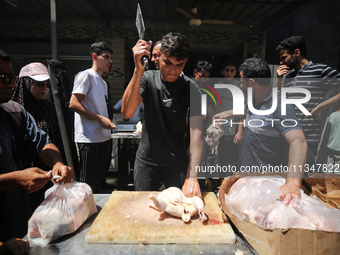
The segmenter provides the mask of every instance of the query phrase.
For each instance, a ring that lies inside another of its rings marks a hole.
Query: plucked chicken
[[[150,193],[148,197],[152,200],[153,204],[150,206],[159,211],[165,212],[173,216],[182,218],[183,222],[189,222],[192,216],[198,213],[199,218],[202,222],[208,219],[204,213],[204,205],[203,201],[199,197],[195,196],[191,198],[187,198],[184,194],[179,188],[175,187],[171,187],[164,190],[155,197]]]

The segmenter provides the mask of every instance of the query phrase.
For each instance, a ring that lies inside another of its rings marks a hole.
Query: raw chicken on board
[[[180,217],[185,222],[189,222],[192,216],[198,213],[199,219],[203,221],[208,220],[204,212],[204,205],[203,201],[199,197],[195,196],[191,198],[187,198],[179,188],[175,187],[171,187],[164,190],[155,197],[150,193],[148,197],[150,199],[153,201],[153,205],[150,206],[155,209],[164,212],[176,217]]]
[[[208,145],[212,151],[213,154],[218,154],[219,138],[223,136],[224,132],[223,128],[219,125],[214,123],[212,123],[206,131],[207,135],[205,138],[205,140]]]
[[[90,186],[85,183],[77,182],[72,183],[56,184],[45,192],[45,199],[34,212],[28,223],[28,233],[27,235],[31,245],[44,245],[60,237],[75,231],[92,215],[97,212],[97,208],[94,199]]]
[[[273,229],[278,228],[283,229],[294,228],[334,232],[340,232],[340,210],[328,207],[319,200],[313,197],[308,196],[301,189],[301,199],[292,198],[291,202],[287,206],[279,200],[281,193],[280,187],[285,183],[285,179],[281,177],[273,176],[267,177],[244,177],[235,182],[229,191],[225,196],[226,203],[233,214],[239,218],[253,223],[263,227]]]

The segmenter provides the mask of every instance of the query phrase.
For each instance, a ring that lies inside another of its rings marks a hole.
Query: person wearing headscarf
[[[46,99],[50,88],[50,78],[46,67],[41,63],[35,62],[27,65],[22,68],[19,74],[16,91],[14,93],[12,100],[16,101],[22,105],[35,119],[38,127],[46,132],[49,136],[51,140],[58,148],[61,152],[65,160],[61,136],[55,107],[52,102]]]

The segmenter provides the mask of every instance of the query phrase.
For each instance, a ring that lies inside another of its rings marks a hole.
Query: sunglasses
[[[40,87],[44,87],[45,84],[47,86],[47,88],[51,88],[51,86],[50,81],[34,81],[33,84],[37,85],[35,86],[42,88]]]
[[[17,77],[17,76],[13,74],[7,75],[9,74],[2,74],[4,75],[0,75],[1,80],[2,78],[2,83],[5,85],[9,85],[14,81],[16,81]]]

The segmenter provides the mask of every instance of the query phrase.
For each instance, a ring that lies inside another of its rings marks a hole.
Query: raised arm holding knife
[[[196,84],[182,73],[188,58],[190,45],[185,36],[178,33],[169,33],[163,37],[160,54],[160,70],[145,71],[142,59],[144,55],[150,58],[151,43],[140,39],[132,49],[134,57],[135,67],[133,76],[123,96],[122,111],[124,118],[130,118],[134,113],[140,103],[144,101],[144,115],[142,135],[135,162],[134,176],[135,190],[143,191],[159,190],[161,180],[166,187],[175,186],[181,188],[187,197],[196,195],[201,197],[200,189],[195,170],[195,166],[199,166],[202,150],[202,117],[200,113],[200,106],[190,108],[190,89],[192,95],[200,97]],[[191,116],[187,122],[189,107]]]

